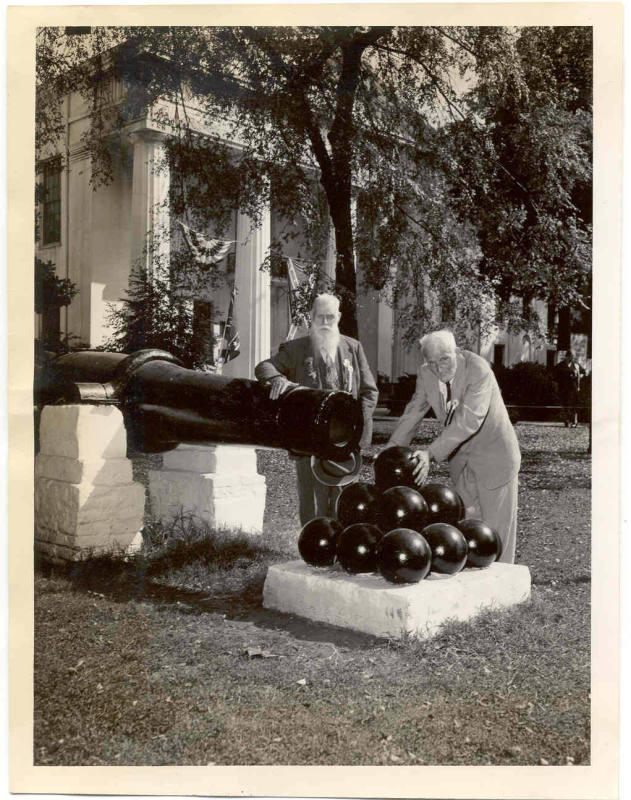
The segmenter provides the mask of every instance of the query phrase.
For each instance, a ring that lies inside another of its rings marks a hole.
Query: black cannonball
[[[356,482],[345,487],[338,498],[336,506],[336,517],[344,527],[357,523],[376,524],[378,500],[381,493],[375,485],[362,482]]]
[[[377,546],[382,536],[381,532],[375,525],[364,523],[357,523],[347,527],[340,533],[337,542],[336,558],[343,569],[350,573],[356,574],[376,571],[377,566],[376,553]]]
[[[464,536],[468,547],[468,553],[466,567],[475,567],[482,568],[490,566],[501,556],[502,546],[501,540],[497,532],[481,519],[467,518],[458,522],[457,526]]]
[[[337,540],[344,527],[338,521],[327,517],[318,517],[311,520],[304,525],[298,539],[298,547],[300,555],[305,562],[313,566],[319,567],[332,566],[335,560]]]
[[[377,518],[377,526],[385,533],[397,528],[408,528],[419,531],[428,523],[428,511],[426,502],[418,491],[406,486],[396,486],[388,489],[382,493],[379,503]]]
[[[468,552],[466,539],[459,529],[447,523],[431,523],[420,532],[426,540],[431,550],[432,556],[431,570],[436,573],[453,575],[461,571],[466,564]]]
[[[384,490],[394,486],[408,486],[412,488],[416,488],[413,472],[417,462],[413,456],[414,448],[403,446],[392,446],[384,450],[377,456],[374,465],[375,482],[380,489]]]
[[[428,523],[442,522],[454,525],[464,516],[464,505],[460,497],[456,491],[447,485],[438,483],[428,483],[419,489],[428,506]]]
[[[429,573],[431,565],[431,550],[426,540],[419,532],[405,528],[399,528],[391,531],[383,536],[377,548],[377,563],[380,574],[391,583],[416,583],[420,581]]]

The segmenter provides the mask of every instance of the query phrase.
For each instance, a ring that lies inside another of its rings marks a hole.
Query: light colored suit
[[[449,423],[427,449],[437,462],[448,459],[451,478],[465,503],[467,516],[479,516],[498,531],[503,543],[502,561],[513,563],[515,547],[517,502],[517,480],[521,459],[518,442],[493,372],[485,359],[469,351],[457,349],[456,354],[457,365],[455,375],[451,382],[452,404],[452,415]],[[431,407],[442,424],[447,420],[447,410],[439,379],[432,373],[427,365],[420,364],[415,394],[406,407],[387,445],[409,445],[418,425]]]
[[[372,415],[377,403],[378,391],[361,343],[350,337],[340,336],[336,361],[340,387],[360,400],[364,423],[359,447],[364,448],[370,445],[372,438]],[[325,367],[320,354],[315,352],[309,335],[281,344],[277,354],[259,363],[254,370],[258,381],[265,383],[281,374],[291,381],[312,388],[324,388]],[[297,457],[296,463],[301,525],[317,516],[334,516],[335,503],[342,489],[335,487],[326,487],[318,481],[312,473],[309,457]]]

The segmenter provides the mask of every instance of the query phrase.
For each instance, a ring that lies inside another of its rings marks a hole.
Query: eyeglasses
[[[436,361],[426,361],[427,366],[433,369],[438,369],[441,367],[446,367],[450,366],[453,362],[453,356],[445,356]]]

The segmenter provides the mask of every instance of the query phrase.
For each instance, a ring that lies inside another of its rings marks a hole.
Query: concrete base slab
[[[445,622],[470,620],[483,611],[509,608],[530,598],[531,582],[529,569],[523,565],[496,563],[485,569],[467,569],[453,576],[443,576],[432,573],[420,583],[400,586],[389,583],[378,574],[348,575],[338,565],[328,568],[314,568],[299,560],[269,567],[263,590],[263,607],[385,638],[402,638],[405,634],[427,639],[437,633]]]

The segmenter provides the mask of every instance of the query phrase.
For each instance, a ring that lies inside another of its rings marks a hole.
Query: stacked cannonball
[[[458,494],[446,484],[429,483],[420,488],[416,487],[413,472],[416,462],[410,447],[389,447],[378,456],[374,465],[375,483],[356,482],[345,487],[338,499],[335,518],[317,517],[303,527],[298,540],[299,552],[304,561],[313,566],[324,567],[339,563],[343,569],[352,574],[378,572],[388,581],[395,584],[419,582],[431,572],[452,576],[466,567],[487,567],[501,556],[501,540],[495,531],[482,520],[464,517],[464,506]]]

